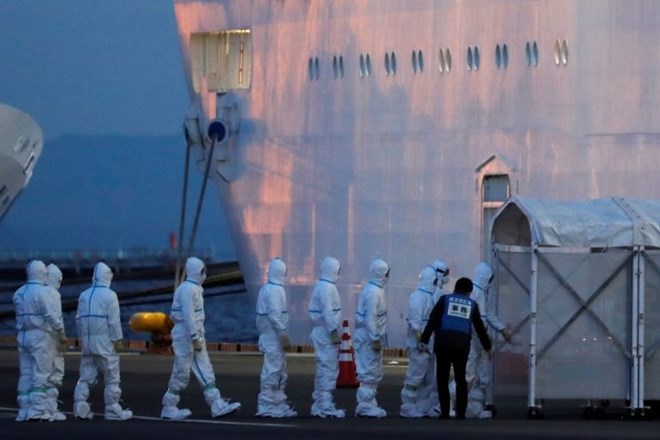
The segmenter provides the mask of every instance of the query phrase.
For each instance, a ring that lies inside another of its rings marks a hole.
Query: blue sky
[[[31,115],[44,130],[44,151],[31,183],[19,197],[0,223],[0,248],[38,249],[91,247],[100,248],[142,246],[159,247],[167,244],[167,231],[177,230],[184,151],[181,128],[188,101],[172,0],[0,0],[0,100]],[[198,235],[199,242],[227,247],[223,219],[216,190],[209,188]],[[108,139],[119,139],[124,136],[166,136],[169,140],[160,148],[150,141],[110,148]],[[113,155],[99,149],[117,148],[117,158],[134,157],[135,163],[123,173],[115,169],[103,171]],[[60,211],[48,214],[87,212],[92,214],[86,223],[73,216],[55,221],[53,216],[34,216],[45,208]],[[85,137],[75,146],[67,147],[67,136]],[[94,220],[96,214],[116,216],[113,222]],[[191,175],[198,187],[202,176],[194,171]],[[149,159],[167,154],[167,160],[156,162]],[[123,197],[127,188],[135,188],[130,197]],[[66,228],[75,228],[76,234],[67,235]],[[104,137],[94,144],[94,136]]]
[[[46,140],[65,134],[109,134],[154,135],[175,133],[179,130],[188,100],[182,69],[172,1],[164,0],[0,0],[0,101],[18,108],[32,115],[43,128]]]

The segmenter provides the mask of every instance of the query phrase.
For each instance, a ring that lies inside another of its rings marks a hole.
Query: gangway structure
[[[498,316],[512,328],[515,343],[511,345],[500,344],[494,363],[495,394],[526,394],[530,417],[542,417],[542,402],[546,399],[620,400],[626,403],[632,416],[645,416],[649,401],[660,400],[660,294],[660,201],[616,198],[568,202],[556,202],[513,196],[499,209],[491,224],[491,245],[496,284],[496,305]]]

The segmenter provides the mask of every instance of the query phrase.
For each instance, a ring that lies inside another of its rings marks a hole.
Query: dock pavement
[[[542,420],[528,419],[524,397],[496,399],[497,415],[493,420],[470,420],[404,419],[399,417],[400,393],[407,363],[405,358],[388,356],[384,361],[384,378],[379,387],[377,399],[389,415],[384,419],[354,418],[355,388],[340,388],[334,394],[338,407],[347,409],[348,418],[342,419],[320,419],[311,417],[310,412],[315,366],[313,353],[288,354],[288,382],[286,390],[291,404],[299,413],[299,417],[286,419],[259,418],[255,416],[262,356],[256,353],[211,351],[210,355],[222,396],[243,403],[240,412],[218,419],[211,418],[200,388],[193,377],[181,400],[180,407],[191,408],[193,416],[185,421],[164,421],[160,419],[161,398],[166,389],[172,363],[172,356],[149,354],[141,350],[129,350],[121,354],[122,405],[135,413],[133,419],[121,422],[103,420],[103,386],[101,382],[91,389],[90,403],[97,416],[91,421],[76,420],[72,415],[73,391],[77,380],[80,355],[76,350],[65,355],[66,372],[61,393],[61,407],[68,419],[61,422],[16,422],[16,386],[18,375],[18,356],[15,346],[0,346],[0,439],[136,439],[153,440],[176,439],[198,440],[203,439],[315,439],[421,439],[425,438],[448,439],[656,439],[660,438],[660,420],[628,420],[615,412],[599,420],[584,420],[577,401],[548,403],[544,409],[546,418]]]

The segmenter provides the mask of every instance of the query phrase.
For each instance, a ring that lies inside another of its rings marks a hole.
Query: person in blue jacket
[[[441,410],[441,419],[448,419],[450,411],[450,396],[448,384],[451,366],[453,365],[456,385],[456,419],[464,419],[467,405],[467,393],[466,366],[471,343],[473,325],[482,345],[486,351],[490,351],[492,344],[481,318],[481,313],[477,304],[470,296],[473,286],[472,280],[465,278],[460,278],[456,283],[453,293],[442,296],[434,307],[430,315],[429,320],[420,338],[419,351],[427,351],[431,334],[435,333],[434,350],[436,357],[436,377]]]

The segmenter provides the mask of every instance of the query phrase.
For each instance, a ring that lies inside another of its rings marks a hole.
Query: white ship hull
[[[222,118],[230,129],[230,137],[215,150],[212,175],[226,208],[234,243],[249,291],[256,295],[269,259],[280,255],[288,265],[289,311],[294,342],[306,343],[309,328],[306,308],[322,257],[335,255],[343,265],[340,281],[344,317],[353,323],[357,298],[373,256],[383,257],[393,267],[387,290],[389,309],[389,345],[403,347],[408,294],[416,287],[419,271],[437,257],[449,263],[453,277],[472,276],[475,265],[489,253],[483,238],[489,219],[508,194],[560,200],[617,196],[657,198],[660,181],[660,51],[651,43],[660,40],[660,2],[649,0],[425,0],[177,1],[175,7],[192,102],[189,122],[198,116],[201,132],[207,119]],[[190,34],[209,35],[232,30],[249,30],[248,58],[237,87],[223,81],[222,73],[211,74],[207,65],[214,57],[196,47]],[[191,135],[201,170],[210,144]]]
[[[0,104],[0,219],[5,214],[17,196],[27,185],[31,179],[34,168],[43,148],[43,136],[41,128],[30,116],[8,105]]]

